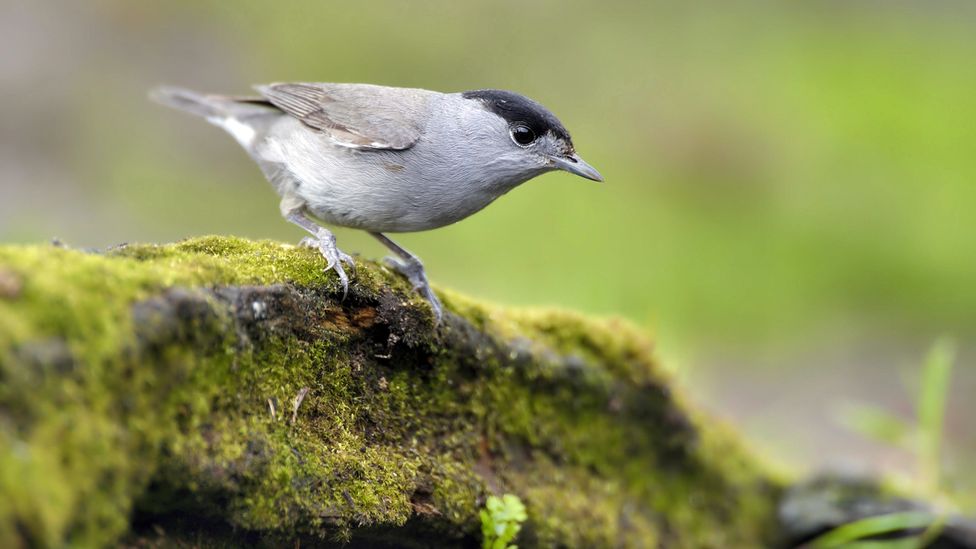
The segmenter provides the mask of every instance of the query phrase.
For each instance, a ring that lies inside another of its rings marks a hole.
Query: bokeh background
[[[578,149],[608,179],[602,186],[559,173],[528,182],[469,220],[434,232],[400,236],[400,242],[423,257],[434,282],[484,299],[519,306],[551,305],[628,318],[654,334],[662,360],[697,402],[736,425],[768,459],[798,470],[829,466],[860,470],[913,470],[912,454],[850,432],[837,420],[852,403],[878,404],[911,419],[920,361],[934,340],[947,334],[958,346],[949,404],[947,472],[956,491],[972,490],[976,456],[976,178],[976,3],[939,1],[775,2],[473,2],[173,1],[169,2],[4,0],[0,10],[0,242],[36,242],[58,237],[72,246],[97,248],[132,241],[169,241],[213,232],[296,242],[303,234],[279,218],[274,192],[232,139],[200,121],[149,103],[146,92],[162,82],[218,92],[246,93],[252,83],[293,80],[365,82],[453,91],[487,87],[515,89],[548,105],[573,132]],[[384,251],[366,235],[339,230],[342,249],[378,258]]]

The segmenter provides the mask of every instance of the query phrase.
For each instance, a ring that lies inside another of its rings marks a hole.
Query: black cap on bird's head
[[[595,181],[603,181],[603,177],[576,153],[570,134],[557,117],[539,103],[519,94],[504,90],[484,89],[463,92],[462,96],[467,99],[478,100],[483,103],[485,108],[505,120],[508,124],[512,140],[519,146],[524,148],[532,146],[540,137],[548,136],[555,144],[557,150],[544,154],[554,167]]]

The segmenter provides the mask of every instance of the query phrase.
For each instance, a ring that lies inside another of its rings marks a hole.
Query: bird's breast
[[[280,163],[295,181],[293,189],[315,215],[328,223],[376,232],[409,232],[427,230],[454,223],[482,209],[521,181],[514,178],[488,178],[484,159],[472,157],[442,145],[422,140],[414,147],[404,150],[359,150],[335,145],[320,133],[287,122],[286,131],[268,136],[262,153],[267,161]]]

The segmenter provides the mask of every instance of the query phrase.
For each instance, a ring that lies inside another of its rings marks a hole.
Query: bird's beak
[[[558,155],[551,156],[550,158],[556,168],[597,182],[605,181],[603,176],[594,168],[575,153],[566,156]]]

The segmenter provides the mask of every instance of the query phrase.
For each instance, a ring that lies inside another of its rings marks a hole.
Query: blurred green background
[[[0,69],[0,242],[35,242],[57,237],[76,247],[101,247],[127,241],[171,241],[208,232],[295,241],[304,235],[279,217],[274,192],[234,141],[206,123],[149,103],[145,93],[161,82],[226,93],[247,93],[252,83],[289,80],[365,82],[453,91],[496,86],[521,92],[549,106],[571,130],[580,153],[608,179],[602,186],[560,173],[533,180],[470,219],[435,232],[403,235],[398,240],[422,257],[434,282],[481,298],[513,305],[552,305],[629,318],[654,334],[663,360],[687,386],[692,398],[737,424],[763,452],[792,466],[842,466],[856,469],[909,468],[911,456],[846,432],[835,420],[838,407],[849,401],[881,403],[910,417],[913,376],[927,347],[945,333],[960,346],[947,426],[951,446],[948,461],[957,483],[972,475],[976,381],[976,150],[976,2],[677,2],[344,2],[91,1],[36,2],[8,0],[0,8]],[[339,230],[342,249],[378,258],[384,251],[365,234]]]

